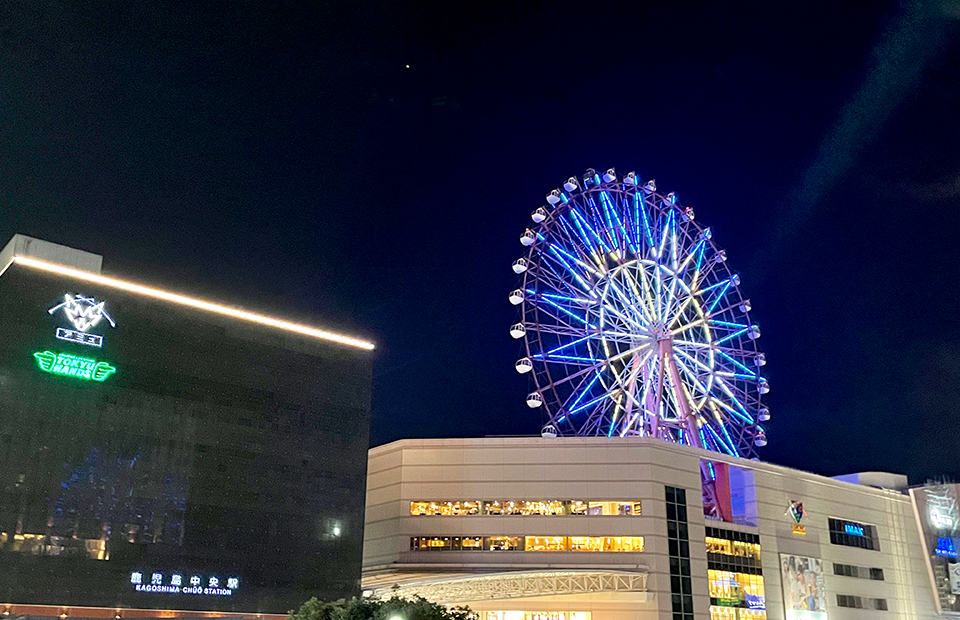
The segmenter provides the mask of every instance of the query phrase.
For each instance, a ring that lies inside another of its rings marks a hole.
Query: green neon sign
[[[48,373],[101,382],[115,372],[116,368],[105,362],[66,353],[56,353],[49,351],[33,353],[41,370]]]

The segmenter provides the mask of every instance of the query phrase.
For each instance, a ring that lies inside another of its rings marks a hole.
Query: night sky
[[[762,330],[772,418],[762,459],[828,475],[876,469],[908,473],[914,483],[935,476],[960,476],[960,1],[917,3],[480,3],[253,3],[6,2],[0,9],[0,245],[16,231],[105,255],[105,271],[366,336],[376,340],[372,445],[400,438],[531,434],[540,431],[541,415],[524,404],[529,381],[512,369],[521,349],[507,333],[517,313],[506,297],[517,281],[509,264],[524,253],[518,239],[547,192],[586,168],[632,170],[692,206],[726,252]]]

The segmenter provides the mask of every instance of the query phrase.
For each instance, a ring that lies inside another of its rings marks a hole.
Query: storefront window
[[[765,600],[763,580],[762,575],[756,575],[709,569],[708,573],[709,593],[712,603],[722,606],[735,607],[742,607],[753,610],[765,610]]]
[[[561,515],[640,516],[642,503],[638,500],[596,501],[570,500],[500,500],[428,501],[410,501],[410,516],[460,516],[479,515],[554,516]]]
[[[567,541],[566,537],[560,536],[527,536],[525,539],[525,551],[565,551],[567,547]]]
[[[642,552],[644,548],[644,537],[618,536],[614,537],[564,536],[493,536],[489,537],[411,537],[411,551],[522,551],[545,552],[568,551],[622,552]]]
[[[486,537],[484,540],[484,549],[492,551],[505,551],[522,550],[521,539],[519,536],[495,536],[493,537]]]
[[[518,611],[488,611],[482,612],[482,620],[591,620],[591,612],[581,611]]]

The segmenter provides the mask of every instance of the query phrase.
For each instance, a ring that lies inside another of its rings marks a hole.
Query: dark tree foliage
[[[475,620],[475,615],[468,607],[456,607],[448,608],[419,597],[409,600],[394,596],[388,599],[358,598],[347,600],[342,599],[334,602],[322,602],[315,598],[311,598],[289,616],[289,620],[390,620],[398,617],[404,620]]]

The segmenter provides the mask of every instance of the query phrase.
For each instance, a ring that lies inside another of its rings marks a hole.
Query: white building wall
[[[532,438],[403,440],[370,450],[364,557],[365,583],[386,583],[384,573],[395,573],[397,581],[429,570],[466,573],[544,568],[605,568],[648,572],[649,603],[632,603],[596,596],[555,602],[565,610],[580,610],[589,603],[595,610],[593,620],[645,620],[649,618],[672,618],[664,485],[687,489],[691,565],[696,618],[709,618],[705,525],[760,534],[767,615],[772,620],[785,619],[780,579],[779,553],[822,558],[829,620],[880,618],[918,619],[935,617],[934,603],[909,496],[894,491],[871,488],[761,462],[736,459],[646,438]],[[475,536],[538,535],[644,536],[646,549],[640,553],[410,551],[411,536]],[[497,500],[641,500],[642,516],[410,516],[410,501]],[[755,527],[704,520],[701,497],[700,465],[702,457],[753,471],[759,524]],[[877,526],[880,552],[830,544],[828,516]],[[885,599],[890,611],[862,610],[837,607],[837,593]],[[833,575],[833,562],[884,569],[884,582]],[[474,602],[476,609],[551,609],[551,599]],[[806,536],[796,535],[785,512],[791,500],[804,502]]]

